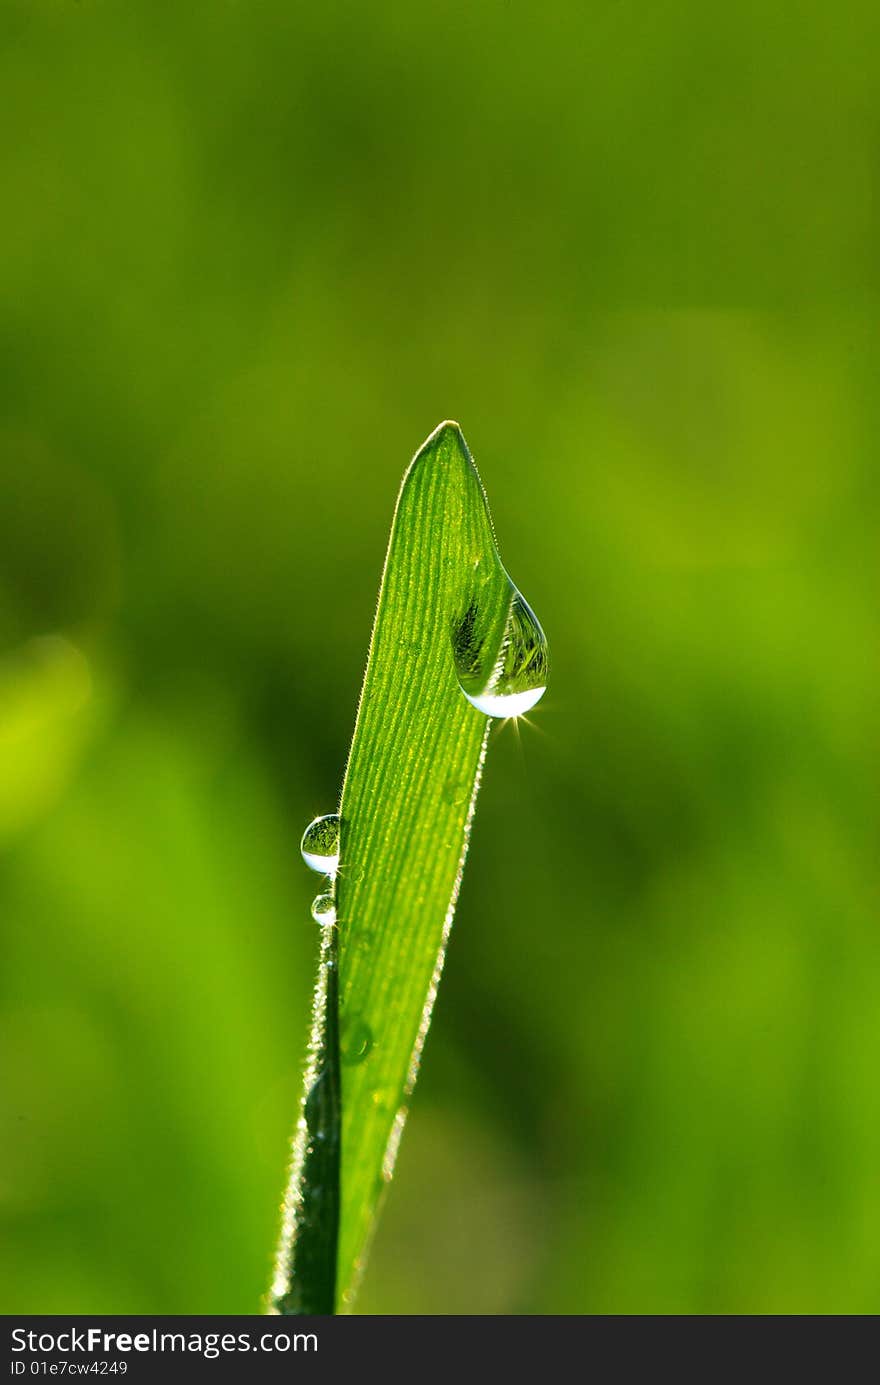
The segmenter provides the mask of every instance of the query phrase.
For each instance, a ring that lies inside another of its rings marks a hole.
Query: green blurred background
[[[334,806],[348,745],[393,504],[407,460],[442,417],[459,418],[483,474],[505,560],[549,632],[553,683],[529,727],[493,743],[444,982],[396,1178],[359,1307],[369,1313],[863,1313],[880,1311],[880,951],[875,904],[876,700],[877,181],[880,55],[877,5],[646,3],[217,3],[4,0],[0,14],[3,218],[0,222],[0,1218],[0,1305],[5,1312],[256,1312],[267,1283],[303,1048],[316,937],[297,840],[307,819]]]

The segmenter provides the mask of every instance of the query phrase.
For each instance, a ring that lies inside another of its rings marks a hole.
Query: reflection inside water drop
[[[315,898],[311,906],[311,914],[314,921],[321,926],[336,924],[336,907],[333,895],[329,893],[322,893]]]
[[[462,692],[473,706],[486,715],[495,718],[518,717],[529,711],[540,699],[546,690],[548,671],[548,648],[546,638],[537,618],[521,594],[510,583],[510,599],[500,645],[481,630],[481,610],[477,598],[472,599],[464,616],[453,631],[452,643],[457,675]]]
[[[314,819],[305,830],[301,843],[301,853],[306,864],[312,870],[335,877],[339,863],[340,818],[338,814],[331,814]]]

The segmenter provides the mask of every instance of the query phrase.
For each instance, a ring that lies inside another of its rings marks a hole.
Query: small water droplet
[[[447,776],[442,788],[442,795],[444,802],[451,806],[460,806],[467,803],[469,796],[467,783],[462,780]]]
[[[301,848],[303,859],[308,867],[314,871],[335,877],[339,864],[340,818],[336,813],[315,818],[307,827],[302,837]]]
[[[537,618],[521,594],[511,583],[509,606],[498,653],[486,647],[486,638],[479,633],[479,609],[476,601],[472,600],[463,618],[453,633],[453,651],[460,688],[470,703],[486,715],[497,719],[520,716],[530,710],[546,692],[548,669],[548,650],[546,638]]]
[[[375,930],[370,928],[358,928],[356,936],[351,943],[357,951],[363,953],[367,952],[372,948],[375,936]]]
[[[374,1041],[372,1030],[357,1012],[343,1016],[340,1025],[340,1055],[343,1062],[350,1065],[355,1065],[365,1060],[372,1049]]]
[[[315,898],[311,906],[311,914],[314,921],[321,926],[336,924],[336,907],[333,895],[329,893],[322,893]]]

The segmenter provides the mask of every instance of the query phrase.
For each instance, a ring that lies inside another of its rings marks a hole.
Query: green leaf
[[[473,703],[518,709],[536,702],[546,680],[546,645],[539,625],[500,563],[483,488],[457,423],[444,423],[428,438],[404,477],[392,527],[362,693],[341,799],[340,865],[335,885],[338,927],[324,941],[304,1105],[298,1133],[273,1305],[279,1312],[328,1312],[351,1307],[385,1186],[390,1178],[433,1007],[457,898],[491,722]],[[339,1104],[327,1095],[341,1090],[341,1162],[339,1155]],[[327,1285],[334,1268],[338,1279],[332,1308]],[[334,1005],[338,948],[338,1033]]]

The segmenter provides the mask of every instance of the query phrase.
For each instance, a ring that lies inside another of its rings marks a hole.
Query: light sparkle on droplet
[[[473,695],[465,692],[467,699],[478,710],[490,717],[503,719],[520,717],[532,709],[547,690],[545,686],[540,686],[522,693]]]

